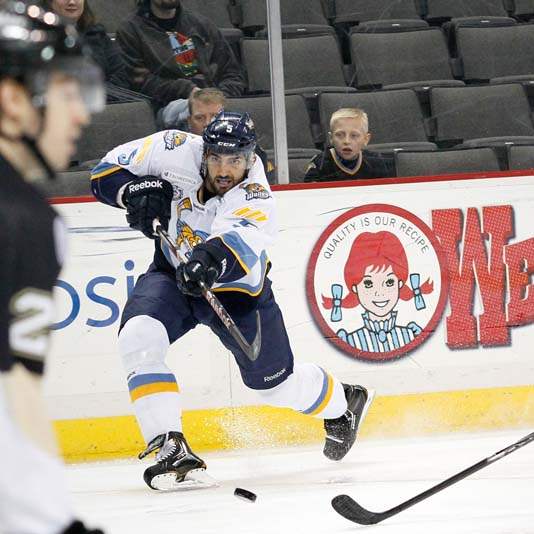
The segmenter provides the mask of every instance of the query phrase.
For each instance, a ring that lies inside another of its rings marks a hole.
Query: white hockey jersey
[[[189,255],[191,248],[201,242],[218,237],[231,252],[245,273],[241,278],[225,283],[218,283],[212,288],[216,291],[239,291],[256,297],[262,290],[267,269],[268,259],[266,250],[274,240],[277,230],[275,205],[261,160],[257,157],[245,180],[220,197],[212,197],[203,204],[197,199],[202,180],[200,173],[203,147],[202,137],[176,130],[167,130],[119,146],[108,153],[92,172],[92,188],[97,198],[109,204],[122,206],[120,199],[126,184],[123,169],[139,177],[150,175],[163,178],[172,184],[174,191],[169,228],[169,235],[184,254]],[[176,260],[168,251],[164,251],[167,261],[176,267]]]

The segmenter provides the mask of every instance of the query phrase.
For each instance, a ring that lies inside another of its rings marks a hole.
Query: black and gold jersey
[[[5,159],[0,156],[0,251],[0,346],[0,372],[9,371],[17,361],[33,372],[42,374],[49,341],[49,329],[53,319],[52,289],[59,273],[65,232],[62,220],[41,194],[18,173]]]
[[[389,177],[395,176],[394,165],[394,159],[392,154],[380,154],[366,151],[362,151],[360,160],[349,166],[349,163],[342,160],[333,148],[329,148],[324,152],[314,157],[308,165],[304,181],[309,182],[341,181],[376,178]]]

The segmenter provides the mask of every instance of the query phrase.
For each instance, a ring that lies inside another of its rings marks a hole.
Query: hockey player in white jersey
[[[96,197],[107,204],[126,209],[126,217],[131,227],[156,240],[153,265],[139,279],[123,311],[119,336],[119,348],[136,417],[147,445],[140,458],[156,450],[156,463],[145,471],[144,480],[153,490],[168,487],[169,476],[174,484],[183,482],[189,471],[206,468],[205,463],[191,450],[182,432],[181,416],[182,402],[176,378],[165,362],[168,347],[199,323],[209,326],[235,358],[246,386],[256,391],[264,404],[290,408],[324,420],[326,435],[324,454],[333,461],[343,458],[355,441],[357,430],[372,399],[365,387],[343,384],[318,365],[294,361],[280,309],[275,301],[267,273],[270,268],[267,251],[277,234],[276,207],[261,161],[254,154],[256,139],[253,124],[248,114],[235,114],[222,111],[206,129],[203,138],[175,130],[169,130],[117,147],[105,156],[92,173],[92,188]],[[261,348],[254,362],[243,352],[202,295],[200,281],[213,289],[249,343],[256,337],[258,311],[261,327]],[[153,221],[157,218],[189,261],[179,265],[170,254],[164,254],[153,230]]]

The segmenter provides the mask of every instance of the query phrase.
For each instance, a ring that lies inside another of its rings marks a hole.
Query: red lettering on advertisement
[[[446,320],[447,328],[447,345],[451,348],[465,348],[476,347],[480,343],[484,346],[509,345],[510,337],[505,311],[506,293],[506,275],[504,259],[504,247],[513,234],[513,211],[512,206],[482,207],[482,226],[477,208],[468,208],[464,228],[462,211],[458,209],[434,210],[432,213],[433,229],[445,251],[450,280],[449,302],[451,311]],[[484,311],[478,318],[479,331],[477,334],[477,319],[474,315],[474,290],[478,287]]]
[[[534,271],[534,237],[521,242],[506,246],[504,252],[505,259],[508,269],[509,285],[508,322],[508,326],[519,326],[534,322],[534,287],[530,282],[530,276]]]

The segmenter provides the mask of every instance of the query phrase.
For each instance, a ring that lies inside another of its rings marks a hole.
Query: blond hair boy
[[[364,152],[371,138],[368,116],[364,110],[357,108],[341,108],[332,114],[329,125],[330,129],[328,135],[329,145],[324,153],[314,157],[309,163],[304,182],[350,180],[369,178],[386,177],[393,175],[392,155],[388,157],[378,156]]]

